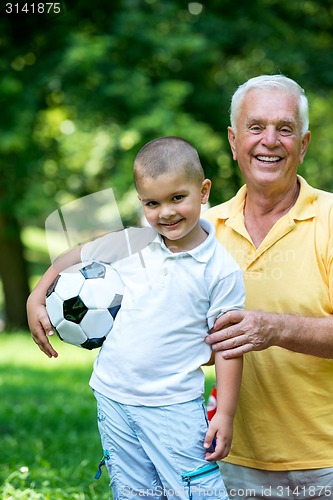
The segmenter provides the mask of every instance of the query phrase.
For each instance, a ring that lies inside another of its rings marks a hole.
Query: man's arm
[[[214,351],[223,351],[222,355],[226,359],[234,358],[251,351],[258,351],[266,349],[272,346],[278,346],[291,351],[329,359],[333,359],[333,317],[318,318],[284,314],[275,314],[258,311],[238,311],[234,310],[226,313],[217,319],[210,335],[206,337],[206,343],[211,344]]]

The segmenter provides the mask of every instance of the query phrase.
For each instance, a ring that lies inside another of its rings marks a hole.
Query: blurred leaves
[[[309,95],[312,142],[304,164],[300,170],[312,184],[323,189],[333,190],[333,151],[330,144],[333,128],[330,105],[333,101],[333,8],[331,0],[261,0],[247,1],[215,0],[196,2],[184,2],[180,0],[98,0],[61,0],[62,15],[3,14],[3,4],[0,20],[0,212],[16,217],[21,226],[32,223],[42,227],[45,219],[57,206],[79,197],[109,187],[114,189],[125,224],[136,223],[138,204],[133,192],[132,167],[135,154],[145,142],[161,135],[179,135],[192,142],[198,148],[207,176],[213,180],[211,203],[215,204],[231,197],[242,182],[236,163],[232,161],[227,140],[228,113],[231,95],[240,83],[261,73],[283,73],[299,82]]]
[[[180,135],[193,142],[199,150],[208,175],[213,181],[212,203],[216,203],[231,196],[240,184],[240,178],[231,161],[226,136],[229,103],[232,92],[239,83],[256,74],[282,72],[294,78],[314,95],[317,107],[326,102],[333,82],[332,49],[332,29],[333,9],[330,2],[257,0],[253,2],[214,1],[185,3],[178,1],[140,0],[96,1],[94,7],[86,0],[82,0],[74,6],[67,5],[67,13],[49,20],[44,15],[43,24],[31,15],[28,22],[22,17],[1,20],[6,34],[0,41],[6,55],[0,64],[6,78],[1,79],[0,90],[3,101],[1,120],[0,152],[5,178],[10,169],[20,181],[20,190],[10,175],[5,197],[19,202],[18,213],[43,217],[65,198],[75,198],[112,185],[120,200],[132,187],[132,165],[135,154],[146,141],[161,135]],[[333,162],[327,147],[321,150],[325,161]],[[322,106],[322,117],[330,129],[326,106]],[[28,36],[17,36],[24,25]],[[318,159],[311,158],[312,170]],[[320,132],[324,124],[317,122]]]

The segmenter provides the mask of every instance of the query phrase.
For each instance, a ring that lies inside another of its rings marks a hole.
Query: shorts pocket
[[[228,495],[217,464],[218,463],[212,462],[193,470],[186,472],[181,475],[182,481],[186,483],[188,490],[188,500],[194,500],[208,497],[212,500],[228,500]]]

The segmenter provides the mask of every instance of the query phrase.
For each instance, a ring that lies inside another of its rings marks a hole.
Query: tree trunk
[[[3,285],[5,304],[5,328],[8,330],[27,328],[26,307],[26,302],[29,292],[27,265],[24,256],[24,250],[20,235],[20,228],[18,222],[15,217],[4,213],[0,215],[0,276]]]

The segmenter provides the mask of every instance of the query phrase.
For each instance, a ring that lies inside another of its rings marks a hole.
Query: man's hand
[[[205,341],[212,346],[213,351],[223,351],[222,356],[227,359],[237,357],[251,351],[259,351],[267,348],[272,345],[272,332],[273,330],[271,320],[274,315],[257,311],[232,310],[220,316],[216,321],[213,328],[210,331],[210,335],[206,337]]]

